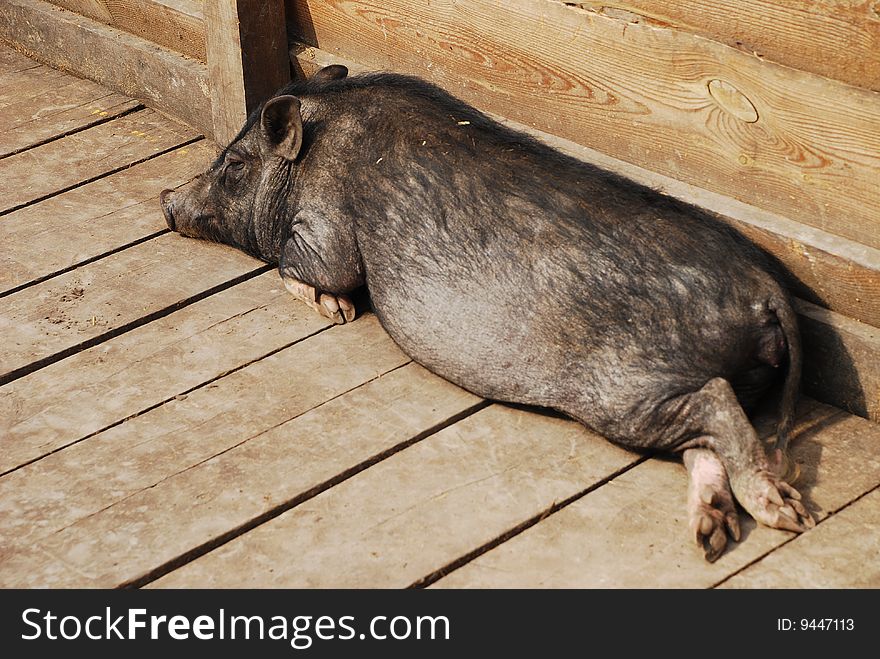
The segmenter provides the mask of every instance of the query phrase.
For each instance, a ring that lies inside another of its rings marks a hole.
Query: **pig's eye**
[[[239,179],[244,167],[244,162],[240,160],[229,159],[225,165],[222,174],[224,181],[235,182]]]

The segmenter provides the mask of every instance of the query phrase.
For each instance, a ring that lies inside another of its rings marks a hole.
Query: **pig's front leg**
[[[353,321],[357,312],[348,293],[363,284],[361,260],[354,240],[343,231],[333,231],[328,222],[299,217],[283,246],[279,261],[279,272],[286,289],[297,298],[321,315],[340,324]]]
[[[282,271],[282,280],[286,289],[297,299],[303,302],[319,314],[334,321],[335,323],[340,324],[353,321],[356,314],[355,308],[350,298],[344,295],[333,295],[320,292],[313,286],[289,276],[285,276]]]
[[[740,538],[740,531],[738,515],[726,471],[719,457],[708,449],[689,449],[683,452],[683,459],[689,476],[687,507],[689,526],[699,547],[703,548],[706,560],[713,562],[722,554],[727,544],[728,535],[738,542]]]

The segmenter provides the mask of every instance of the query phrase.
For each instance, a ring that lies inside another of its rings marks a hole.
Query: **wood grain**
[[[79,79],[44,66],[38,66],[14,73],[0,75],[0,158],[63,134],[103,122],[138,107],[138,102],[103,88],[90,81]]]
[[[201,5],[198,0],[176,0],[168,1],[146,0],[48,0],[54,4],[110,26],[115,27],[186,55],[205,63],[205,29]]]
[[[372,316],[364,316],[354,324],[335,327],[265,358],[182,397],[0,478],[0,523],[4,547],[1,554],[12,546],[26,547],[43,538],[142,491],[264,433],[409,361],[397,348]],[[0,570],[2,583],[14,583],[23,577],[5,560]],[[199,492],[195,500],[209,498],[218,485],[215,480],[210,491]],[[45,575],[35,574],[33,584],[39,580],[48,585]],[[225,485],[220,489],[235,497],[238,487],[227,490]],[[128,527],[122,536],[133,538],[134,529]],[[340,420],[337,414],[331,422],[337,425]]]
[[[173,148],[197,137],[195,132],[150,110],[143,110],[59,139],[0,160],[0,180],[4,181],[5,192],[0,202],[0,214],[48,196]]]
[[[140,319],[178,304],[192,297],[261,268],[260,262],[233,249],[217,245],[205,246],[174,234],[165,234],[156,238],[5,297],[0,315],[0,333],[6,343],[0,357],[0,382],[7,382],[63,355],[89,341],[95,341]],[[205,268],[205,259],[210,259],[211,268]]]
[[[614,446],[574,422],[494,405],[395,455],[155,582],[155,587],[251,587],[271,581],[279,587],[404,587],[489,541],[553,504],[596,484],[639,457]],[[296,561],[282,560],[289,555],[298,556]]]
[[[175,150],[6,215],[0,223],[0,243],[8,246],[0,257],[0,297],[9,291],[142,239],[167,228],[159,206],[158,195],[163,188],[171,188],[183,184],[202,171],[214,156],[213,144],[202,141]]]
[[[293,299],[281,285],[277,273],[269,272],[237,285],[26,376],[0,388],[0,474],[37,459],[171,399],[282,348],[328,327],[330,323]],[[212,259],[211,250],[205,250],[206,261]]]
[[[816,529],[795,539],[755,564],[748,567],[722,584],[721,588],[880,588],[880,488],[875,490],[825,521]]]
[[[742,516],[744,540],[725,553],[716,563],[707,563],[690,538],[685,512],[686,474],[679,464],[651,459],[436,582],[435,586],[448,588],[475,587],[613,588],[632,587],[710,587],[791,539],[791,533],[760,526]],[[818,407],[798,424],[803,427],[793,445],[793,453],[801,468],[799,488],[809,506],[820,520],[876,487],[880,479],[880,461],[875,450],[880,439],[880,427],[861,418],[836,412],[833,408]],[[795,575],[788,585],[798,582]]]
[[[716,40],[750,55],[880,92],[880,7],[873,1],[841,2],[837,0],[739,0],[732,2],[721,0],[593,0],[585,2],[572,3],[587,11],[597,12],[629,22],[672,28]]]
[[[114,91],[146,103],[152,107],[177,117],[206,135],[211,136],[212,127],[207,67],[201,62],[185,57],[139,37],[119,30],[97,21],[37,0],[4,0],[0,5],[0,36],[19,50],[45,64],[94,81]]]
[[[39,66],[39,63],[34,61],[4,44],[0,44],[0,75],[6,75],[15,73]]]
[[[674,29],[637,24],[548,1],[516,0],[501,6],[488,0],[443,0],[425,5],[398,0],[379,3],[341,0],[295,0],[289,4],[291,25],[302,41],[373,67],[419,74],[485,110],[592,147],[620,159],[729,196],[873,247],[880,247],[880,196],[875,193],[880,176],[880,94],[764,61],[730,47]],[[740,92],[758,112],[757,122],[739,120],[710,95],[709,83],[719,79]]]
[[[283,0],[215,0],[204,5],[207,24],[208,69],[210,78],[214,134],[218,144],[226,145],[236,136],[251,111],[290,80],[290,68],[288,57],[286,28]]]

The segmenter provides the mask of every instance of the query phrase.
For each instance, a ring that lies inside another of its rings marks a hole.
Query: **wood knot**
[[[759,117],[757,110],[751,101],[744,94],[731,84],[725,81],[718,79],[713,79],[708,84],[708,90],[713,99],[717,102],[720,107],[741,121],[748,123],[753,123],[757,121]]]

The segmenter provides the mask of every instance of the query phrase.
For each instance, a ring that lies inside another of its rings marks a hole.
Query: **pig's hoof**
[[[338,324],[354,321],[356,310],[350,298],[342,295],[336,296],[324,293],[318,293],[314,286],[290,277],[282,277],[285,287],[294,297],[303,302],[322,316],[327,318]]]
[[[689,526],[698,546],[702,548],[707,561],[712,562],[718,559],[726,547],[728,535],[736,541],[740,539],[739,519],[732,495],[727,487],[719,488],[706,483],[694,486],[689,494],[688,505]]]
[[[773,474],[765,471],[754,472],[742,482],[734,490],[738,499],[745,509],[759,522],[767,526],[797,532],[803,532],[815,526],[815,522],[800,500],[801,496],[796,489]]]

